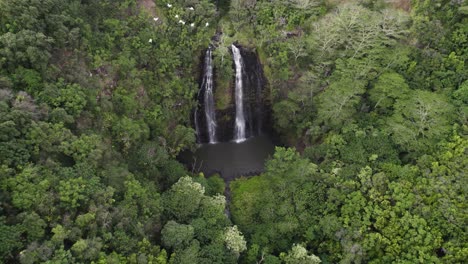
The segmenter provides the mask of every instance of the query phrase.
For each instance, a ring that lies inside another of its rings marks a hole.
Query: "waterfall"
[[[235,99],[236,109],[235,124],[234,139],[237,143],[241,142],[245,140],[245,131],[246,123],[244,114],[243,97],[243,81],[242,79],[243,63],[240,51],[234,44],[230,47],[232,48],[233,56],[235,64],[236,71],[235,92]]]
[[[202,85],[202,90],[204,87],[204,108],[205,112],[206,122],[208,133],[209,143],[212,144],[216,143],[217,139],[216,138],[216,124],[215,107],[213,95],[213,72],[212,53],[211,46],[207,51],[205,56],[205,60],[204,75]]]
[[[222,93],[232,93],[231,100],[227,106],[223,101],[221,109],[217,110],[215,104],[214,91],[216,84],[215,76],[214,47],[210,46],[202,55],[201,76],[200,84],[197,97],[198,104],[194,112],[194,125],[196,130],[197,142],[201,144],[206,143],[212,144],[229,141],[239,143],[261,134],[264,117],[263,104],[263,74],[261,65],[255,52],[244,50],[232,44],[230,48],[232,52],[232,59],[234,63],[235,74],[231,79],[235,78],[234,87],[228,90],[223,88]],[[226,98],[230,94],[226,94],[222,99]]]

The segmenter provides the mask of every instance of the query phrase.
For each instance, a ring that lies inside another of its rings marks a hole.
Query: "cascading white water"
[[[217,139],[216,138],[216,124],[215,107],[213,95],[213,74],[212,53],[211,46],[207,51],[205,57],[205,63],[204,76],[202,86],[205,90],[204,97],[204,105],[206,121],[209,139],[209,143],[212,144],[216,143]]]
[[[234,140],[238,143],[244,141],[245,141],[245,131],[246,123],[244,114],[243,97],[243,82],[242,78],[243,64],[242,57],[238,48],[234,44],[230,47],[232,48],[233,56],[235,64],[236,71],[235,94],[236,111],[235,122]]]

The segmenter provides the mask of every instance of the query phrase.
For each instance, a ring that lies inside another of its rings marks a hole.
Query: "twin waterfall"
[[[236,46],[232,45],[231,48],[232,48],[233,56],[235,64],[236,71],[235,86],[235,98],[236,108],[235,127],[234,138],[235,142],[239,143],[245,140],[245,131],[246,123],[244,114],[243,97],[243,82],[242,78],[243,64],[242,57],[239,50]]]
[[[204,98],[205,106],[205,114],[208,133],[209,141],[210,145],[216,143],[216,124],[215,107],[213,95],[213,72],[212,51],[210,46],[207,51],[205,57],[205,61],[204,76],[202,86],[205,90]]]
[[[195,123],[197,134],[198,142],[206,142],[213,144],[223,140],[223,136],[217,135],[217,128],[216,111],[214,99],[213,54],[212,47],[209,47],[205,53],[203,73],[202,81],[198,96],[198,99],[201,103],[195,111]],[[247,125],[246,116],[247,108],[250,106],[245,106],[244,100],[244,83],[243,78],[247,78],[244,74],[244,62],[239,48],[234,45],[231,45],[232,52],[235,68],[235,88],[234,92],[235,104],[235,120],[232,138],[234,142],[239,143],[246,140],[246,129]],[[223,130],[225,126],[221,126],[220,129]],[[250,123],[249,128],[253,127]]]

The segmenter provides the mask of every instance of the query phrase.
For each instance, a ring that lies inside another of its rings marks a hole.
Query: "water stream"
[[[231,46],[236,70],[235,85],[235,97],[236,113],[235,120],[234,137],[234,141],[238,143],[245,141],[246,137],[245,133],[246,123],[244,114],[243,95],[243,62],[241,54],[239,49],[234,45]]]
[[[213,68],[212,51],[210,46],[207,51],[205,57],[205,62],[204,77],[203,82],[201,87],[205,89],[204,100],[204,105],[207,128],[208,131],[209,143],[212,144],[216,143],[217,139],[216,138],[216,124],[215,105],[213,95]]]

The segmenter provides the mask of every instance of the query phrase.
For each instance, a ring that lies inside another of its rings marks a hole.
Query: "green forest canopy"
[[[460,263],[468,259],[467,151],[468,81],[468,5],[463,1],[435,0],[355,0],[243,0],[221,1],[197,0],[92,0],[0,0],[0,220],[0,262],[9,263],[414,263]],[[216,66],[224,76],[232,73],[231,62],[219,58],[229,57],[228,48],[235,41],[258,52],[267,79],[275,131],[280,135],[284,147],[278,147],[261,175],[232,181],[231,219],[225,213],[224,182],[218,177],[208,177],[188,171],[175,159],[181,150],[196,148],[195,135],[190,119],[198,87],[200,55],[216,32],[222,32],[215,53]]]

